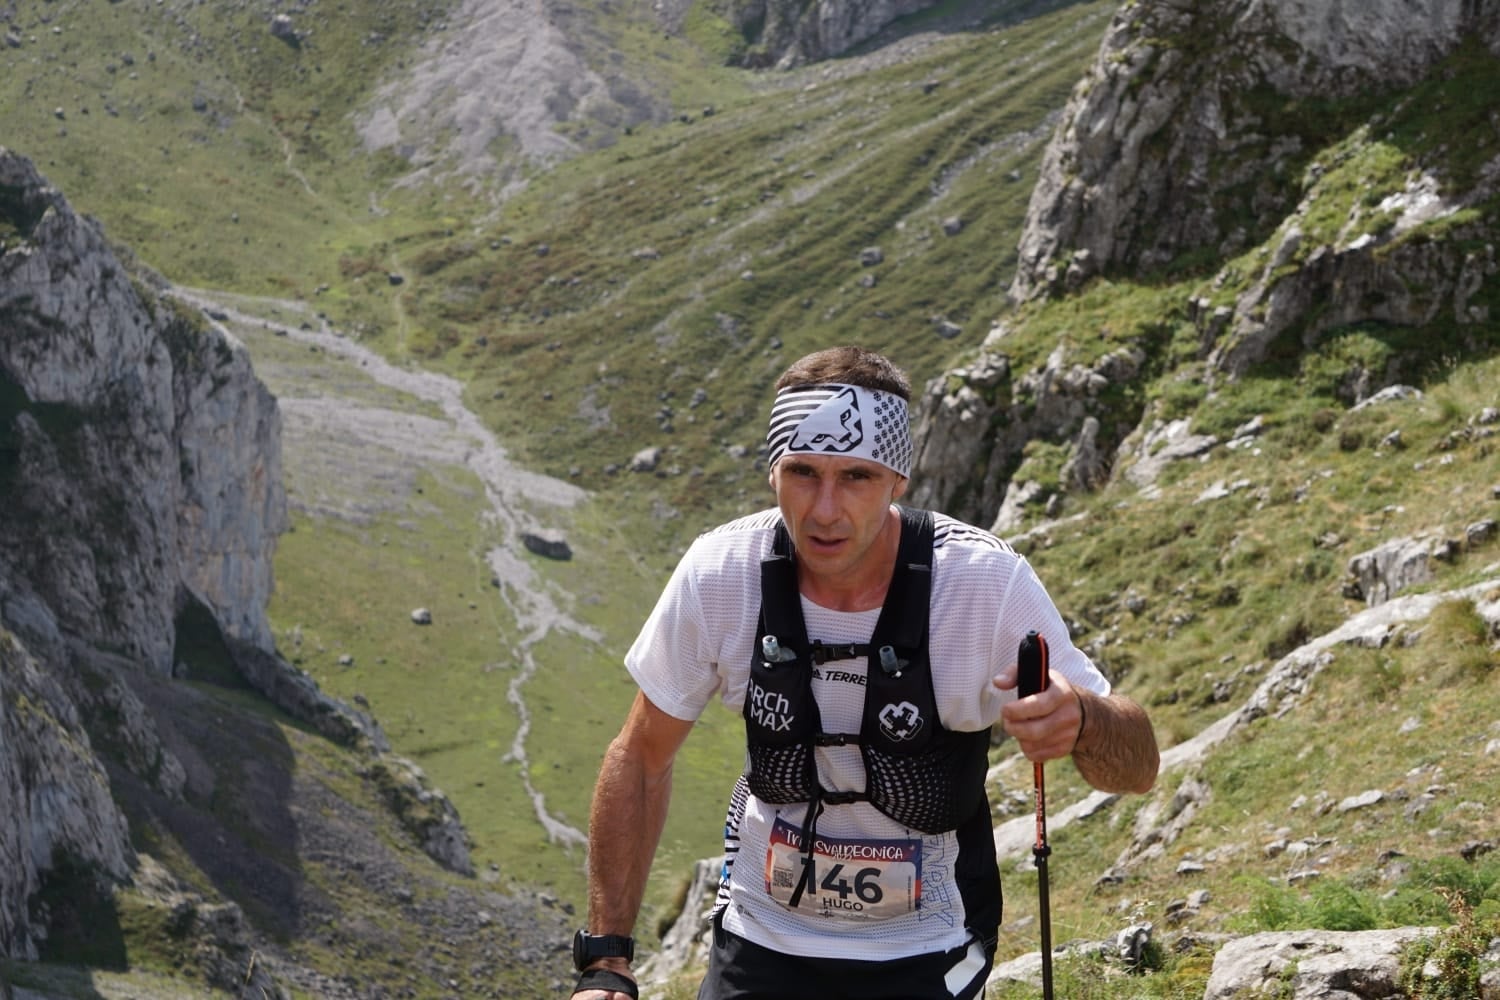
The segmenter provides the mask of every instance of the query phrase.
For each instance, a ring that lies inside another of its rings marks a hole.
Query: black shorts
[[[976,937],[958,948],[885,961],[871,961],[791,956],[768,949],[723,930],[717,917],[708,971],[698,993],[698,1000],[951,1000],[970,1000],[980,995],[993,962],[993,952]]]

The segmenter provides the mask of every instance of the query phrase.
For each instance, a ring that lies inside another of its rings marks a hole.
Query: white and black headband
[[[867,459],[885,466],[903,476],[909,476],[913,448],[908,425],[907,401],[892,393],[845,384],[794,385],[780,390],[773,405],[767,439],[771,467],[787,453],[834,454]]]

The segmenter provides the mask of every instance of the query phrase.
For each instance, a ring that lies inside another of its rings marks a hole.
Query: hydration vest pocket
[[[749,765],[745,776],[750,790],[755,797],[766,803],[782,805],[813,800],[818,789],[818,783],[813,747],[806,743],[779,745],[751,742],[748,747]]]
[[[950,734],[959,738],[943,741],[931,750],[916,754],[892,754],[867,746],[864,753],[868,800],[880,812],[905,826],[927,834],[935,834],[955,829],[985,802],[983,781],[986,756],[975,752],[977,742],[989,743],[986,731],[973,740],[960,738],[970,734]]]

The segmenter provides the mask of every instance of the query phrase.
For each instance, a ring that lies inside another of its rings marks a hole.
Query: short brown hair
[[[825,349],[805,356],[788,367],[774,384],[777,391],[792,386],[830,384],[844,384],[891,393],[908,402],[911,397],[910,383],[905,373],[885,356],[864,348],[850,345]]]

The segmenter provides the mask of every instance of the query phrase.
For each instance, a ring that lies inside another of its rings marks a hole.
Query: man
[[[984,780],[990,727],[999,720],[1033,762],[1071,755],[1089,784],[1104,790],[1146,792],[1154,782],[1159,758],[1151,724],[1139,705],[1117,693],[1080,650],[1027,562],[994,536],[951,518],[897,507],[910,474],[909,381],[887,358],[851,346],[818,352],[793,364],[778,380],[768,436],[769,477],[777,507],[710,530],[689,548],[625,660],[641,690],[601,766],[590,816],[589,923],[573,943],[580,976],[575,999],[621,1000],[636,997],[630,938],[668,806],[673,756],[714,694],[746,717],[747,767],[732,791],[726,828],[728,858],[714,918],[714,944],[699,1000],[970,998],[979,994],[992,962],[1000,917],[1000,886]],[[1017,644],[1029,629],[1041,633],[1050,648],[1050,686],[1025,700],[1015,697]]]

